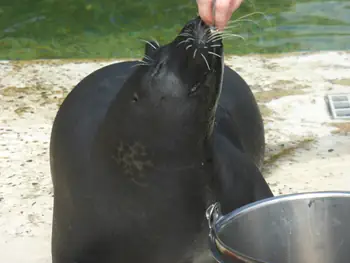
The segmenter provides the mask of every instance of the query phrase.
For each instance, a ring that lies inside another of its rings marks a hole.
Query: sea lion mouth
[[[215,30],[211,27],[205,24],[203,20],[198,16],[198,17],[188,22],[183,28],[179,34],[174,41],[177,47],[182,48],[186,50],[188,56],[192,56],[194,60],[203,60],[209,72],[212,70],[212,65],[217,59],[221,59],[223,46],[222,41],[221,33]]]
[[[205,24],[205,22],[198,16],[186,24],[171,44],[176,47],[178,56],[186,57],[185,58],[184,66],[188,71],[193,73],[192,78],[196,82],[191,84],[192,85],[189,91],[189,96],[196,95],[198,90],[202,89],[203,85],[208,85],[214,87],[220,87],[220,82],[214,85],[212,84],[208,84],[208,80],[216,78],[221,75],[223,60],[223,46],[221,33],[215,30],[211,27]]]

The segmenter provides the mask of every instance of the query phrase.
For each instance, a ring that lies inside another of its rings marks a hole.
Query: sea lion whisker
[[[218,36],[222,34],[222,32],[218,33],[215,33],[211,34],[209,38],[208,37],[208,41],[209,41],[216,36]]]
[[[185,31],[181,34],[188,34],[188,36],[193,36],[193,29],[187,28],[189,29],[183,30]],[[180,33],[179,35],[181,35]]]
[[[145,55],[144,58],[145,58],[152,61],[152,58],[147,55]]]
[[[203,54],[201,52],[201,55],[205,62],[207,66],[209,71],[210,71],[210,67],[207,60]]]
[[[216,42],[218,40],[222,39],[222,36],[217,36],[213,37],[210,41],[211,42]]]
[[[234,36],[243,37],[239,34],[236,34],[228,32],[226,32],[222,34],[221,37],[224,37],[229,35],[230,36]]]
[[[153,63],[154,60],[150,57],[147,55],[145,55],[144,58],[143,62],[150,64]]]
[[[158,48],[151,43],[151,42],[144,39],[139,39],[142,41],[148,44],[154,49],[156,50]]]
[[[195,41],[195,39],[191,37],[186,37],[188,38],[180,42],[177,46],[182,42],[184,41],[187,42],[191,41]]]
[[[257,25],[256,23],[249,19],[243,19],[246,18],[252,15],[257,14],[261,14],[263,16],[264,20],[266,20],[270,26],[271,24],[267,16],[262,12],[253,12],[253,13],[242,16],[236,19],[231,21],[228,23],[229,25],[234,23],[237,22],[243,21],[250,22],[251,22]]]
[[[182,45],[180,44],[184,43],[188,42],[188,39],[186,39],[182,41],[177,44],[177,46]]]
[[[210,34],[213,35],[217,35],[223,33],[220,31],[211,31]]]
[[[138,61],[141,62],[131,66],[131,68],[139,66],[150,66],[150,64],[143,61]]]
[[[187,50],[194,45],[190,44],[185,48]]]
[[[204,36],[207,35],[209,35],[209,37],[216,31],[212,31],[210,27],[208,28],[204,31]]]
[[[157,44],[157,45],[159,49],[160,45],[158,41],[153,37],[151,37],[153,41]]]
[[[209,54],[219,57],[220,58],[222,57],[214,52],[208,51],[208,55]]]
[[[145,64],[150,64],[150,62],[145,60],[139,60],[138,62]]]
[[[240,24],[236,24],[234,25],[226,27],[223,31],[222,29],[222,33],[230,32],[228,31],[231,30],[235,28],[239,28]]]
[[[230,35],[226,35],[222,37],[222,40],[227,39],[233,37],[242,39],[243,41],[247,41],[246,40],[243,36],[235,34],[228,34]]]
[[[208,33],[211,29],[210,27],[208,28],[204,31],[204,33]]]
[[[231,34],[224,34],[220,36],[215,37],[217,38],[212,39],[212,41],[215,41],[221,38],[223,41],[223,39],[227,39],[229,37],[234,37],[241,38],[243,40],[247,40],[242,36],[237,34],[233,34],[229,33]]]
[[[254,24],[260,28],[259,24],[256,22],[250,19],[240,19],[238,20],[232,21],[232,23],[230,23],[230,26],[226,27],[225,30],[228,29],[237,27],[237,24],[240,22],[249,22]]]
[[[220,37],[220,35],[214,35],[210,37],[207,39],[207,42],[212,42],[213,40],[214,39],[218,37]]]
[[[209,47],[220,47],[222,46],[218,44],[214,44]]]
[[[208,39],[208,42],[213,41],[213,40],[215,37],[219,37],[224,33],[220,32],[215,32],[217,33],[213,33]]]
[[[196,48],[193,55],[193,58],[195,58],[197,50],[197,48]]]
[[[186,37],[192,37],[192,34],[186,33],[182,33],[180,34],[179,35],[179,36]]]
[[[138,182],[135,178],[131,178],[132,181],[137,185],[141,187],[146,187],[149,185],[147,184]]]
[[[229,39],[235,37],[240,38],[244,41],[245,41],[247,40],[243,37],[241,36],[237,36],[227,35],[225,37],[224,35],[221,39],[222,40]],[[217,41],[218,40],[220,39],[215,39],[214,38],[213,42]]]
[[[145,64],[139,63],[138,64],[132,65],[131,68],[141,66],[147,66]]]
[[[257,12],[259,11],[248,14],[242,16],[234,20],[233,21],[234,21],[245,18],[249,17],[256,14],[260,14],[261,15],[265,18],[266,18],[266,15],[262,12]],[[229,22],[230,24],[231,22],[232,21]]]

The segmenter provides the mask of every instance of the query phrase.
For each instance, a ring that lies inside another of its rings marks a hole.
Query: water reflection
[[[298,3],[292,8],[289,10],[278,14],[283,22],[279,24],[274,28],[268,28],[265,32],[288,32],[292,35],[285,37],[280,33],[280,37],[258,43],[262,46],[266,47],[270,46],[283,45],[290,43],[298,44],[299,50],[346,50],[350,49],[350,2],[342,2],[330,1],[328,2],[320,2]]]
[[[0,4],[0,59],[72,58],[90,58],[131,57],[140,56],[143,51],[143,43],[137,39],[155,37],[161,44],[170,41],[186,21],[195,15],[197,11],[195,1],[181,0],[141,0],[135,1],[107,0],[2,0]],[[250,17],[255,23],[245,22],[237,25],[231,32],[243,36],[248,40],[230,39],[225,41],[226,53],[244,54],[251,53],[271,53],[310,50],[350,50],[350,0],[327,1],[301,0],[296,1],[286,0],[245,0],[244,4],[234,15],[232,20],[255,11],[264,12],[265,17],[257,15]]]

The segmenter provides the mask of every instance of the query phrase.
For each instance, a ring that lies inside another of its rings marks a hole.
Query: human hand
[[[197,2],[199,14],[202,19],[206,24],[211,25],[215,25],[216,29],[223,30],[226,26],[231,17],[233,12],[239,7],[243,0],[216,0],[215,7],[215,17],[213,17],[213,0],[196,0]]]

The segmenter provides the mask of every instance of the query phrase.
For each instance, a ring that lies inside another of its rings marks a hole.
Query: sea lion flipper
[[[219,200],[222,205],[223,212],[226,213],[252,202],[273,196],[273,194],[260,171],[248,155],[238,150],[228,139],[221,135],[217,135],[215,139],[215,148],[214,165],[215,167],[217,184],[220,189],[220,195]]]

